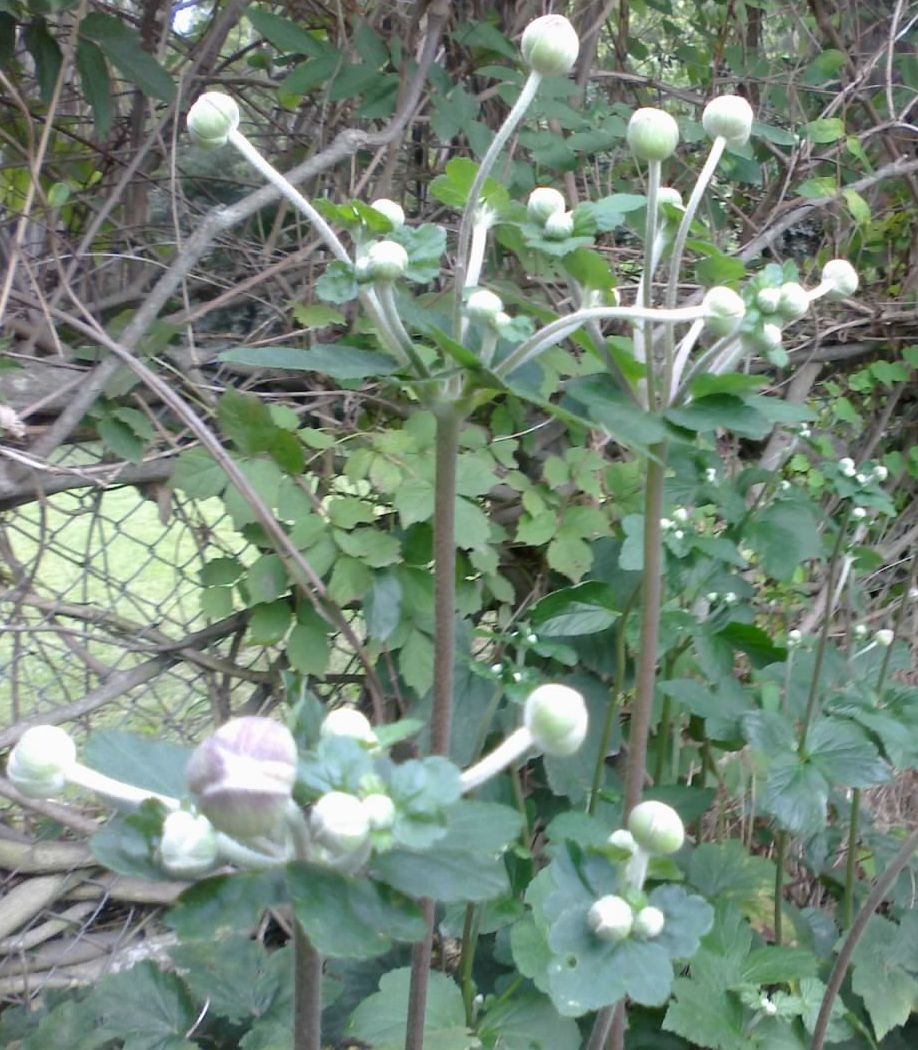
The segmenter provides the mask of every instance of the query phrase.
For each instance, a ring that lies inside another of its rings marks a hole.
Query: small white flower
[[[635,111],[629,121],[626,136],[628,145],[635,157],[644,161],[663,161],[674,152],[679,142],[679,129],[674,118],[662,110],[646,106]]]
[[[765,314],[772,314],[777,311],[780,301],[780,289],[773,287],[767,287],[762,289],[757,293],[755,302],[760,311]]]
[[[853,477],[857,471],[853,459],[845,457],[840,459],[838,464],[840,472],[847,477]]]
[[[720,596],[718,592],[712,592],[714,591],[706,593],[706,598],[709,603],[715,603],[719,600]]]
[[[665,927],[665,915],[661,910],[650,905],[640,910],[634,919],[633,932],[636,937],[643,939],[652,939],[658,937]]]
[[[878,645],[884,648],[887,648],[891,646],[894,640],[895,635],[893,630],[889,629],[880,629],[875,632],[874,639]]]
[[[870,479],[867,474],[861,473],[857,473],[855,479],[859,484],[863,485],[867,484]]]
[[[576,31],[568,19],[559,14],[550,14],[537,18],[529,23],[523,33],[520,46],[523,58],[532,71],[544,76],[564,75],[570,72],[577,60],[580,44]]]
[[[381,214],[388,219],[394,229],[397,229],[404,225],[405,219],[405,214],[403,208],[395,201],[385,198],[381,198],[372,202],[370,207]]]
[[[810,427],[806,425],[801,425],[798,429],[798,433],[801,438],[807,439],[811,436],[812,432]]]
[[[854,520],[864,520],[868,515],[867,509],[861,506],[856,506],[851,510],[851,515]]]
[[[747,562],[751,562],[755,556],[755,552],[750,548],[746,546],[740,546],[738,549],[738,554]]]
[[[683,529],[675,529],[672,534],[675,539],[679,540],[683,539],[685,534]]]
[[[768,1016],[775,1016],[778,1011],[777,1005],[766,995],[761,998],[759,1004],[760,1009]]]
[[[570,687],[559,684],[548,684],[537,687],[527,698],[524,709],[524,725],[529,731],[536,746],[546,754],[561,756],[571,755],[578,750],[585,738],[588,726],[588,712],[582,695]]]
[[[802,634],[800,630],[796,629],[793,629],[788,632],[787,639],[787,644],[788,648],[793,648],[799,646],[802,640]]]
[[[501,663],[492,664],[490,668],[491,672],[498,675],[502,673],[503,667]]]
[[[522,672],[516,671],[512,673],[512,680],[517,683],[523,681],[523,676]]]
[[[359,711],[350,707],[340,707],[328,713],[320,727],[320,737],[324,739],[335,737],[345,737],[374,745],[378,742],[376,735],[368,719]]]
[[[536,644],[538,641],[538,636],[534,633],[529,633],[526,637],[527,643],[532,644]]]
[[[792,486],[791,482],[786,479],[782,479],[779,484],[779,490],[787,492]]]
[[[750,137],[754,116],[750,105],[746,99],[735,95],[726,95],[714,99],[708,103],[703,112],[702,123],[705,130],[712,138],[723,137],[731,147],[742,146]]]
[[[623,940],[629,936],[633,925],[634,915],[630,905],[621,897],[614,895],[607,895],[595,901],[588,911],[587,924],[598,939],[615,942]]]
[[[674,509],[672,513],[674,521],[678,522],[680,524],[686,524],[690,519],[690,512],[685,507],[679,507]]]

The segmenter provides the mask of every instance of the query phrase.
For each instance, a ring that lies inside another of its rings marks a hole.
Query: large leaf
[[[114,114],[114,109],[111,83],[107,66],[103,53],[94,43],[85,39],[79,39],[76,51],[76,64],[84,94],[92,109],[96,136],[101,139],[107,138],[111,130]]]
[[[181,798],[189,794],[184,773],[192,749],[180,745],[118,730],[101,730],[90,735],[85,750],[85,764],[110,777],[152,792]]]
[[[480,1019],[478,1030],[487,1045],[506,1050],[577,1050],[582,1045],[578,1026],[572,1019],[560,1017],[548,999],[531,991],[525,991],[505,1001],[498,1000]]]
[[[400,368],[399,363],[383,354],[343,344],[318,344],[307,349],[288,347],[239,348],[221,353],[220,359],[227,362],[259,367],[321,373],[337,379],[360,379],[369,377],[391,375]]]
[[[852,722],[835,718],[823,718],[814,723],[807,738],[807,750],[810,760],[823,774],[831,785],[861,788],[888,781],[890,777],[890,770],[864,732]]]
[[[776,818],[781,827],[795,835],[809,836],[825,828],[828,794],[828,785],[822,773],[796,753],[792,752],[777,757],[769,766],[761,799],[762,807]]]
[[[445,902],[492,900],[508,892],[509,885],[503,859],[491,855],[447,849],[439,843],[430,853],[417,853],[404,850],[394,850],[375,859],[371,866],[371,874],[402,892],[417,897],[429,896]]]
[[[103,1038],[120,1040],[123,1050],[194,1050],[195,1045],[185,1038],[199,1012],[178,976],[163,972],[153,962],[144,961],[127,971],[102,978],[90,997],[100,1019],[98,1035]]]
[[[242,927],[255,925],[265,909],[285,903],[289,900],[285,874],[281,868],[262,872],[249,872],[218,876],[197,882],[182,894],[178,902],[168,913],[166,921],[183,939],[212,939],[221,928],[236,930]]]
[[[605,630],[613,624],[620,614],[617,610],[618,600],[612,588],[605,584],[596,582],[590,582],[553,592],[537,603],[531,614],[533,627],[541,637],[560,637],[592,634]]]
[[[760,556],[765,570],[777,580],[789,581],[803,560],[821,555],[822,549],[821,541],[812,513],[806,505],[782,501],[767,507],[748,526],[745,533],[745,539]]]
[[[87,15],[80,24],[80,36],[96,44],[114,66],[118,68],[125,78],[139,88],[146,95],[169,103],[175,97],[175,85],[171,77],[152,55],[143,49],[139,34],[120,18],[94,12]]]

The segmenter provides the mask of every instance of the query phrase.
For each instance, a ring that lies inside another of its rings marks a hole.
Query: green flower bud
[[[780,286],[780,298],[777,310],[786,323],[795,321],[804,316],[809,310],[810,300],[806,292],[798,282],[786,282]]]
[[[350,707],[340,707],[328,713],[322,723],[320,729],[320,737],[324,739],[335,737],[347,737],[371,745],[377,745],[377,737],[368,719],[359,711]]]
[[[360,865],[368,857],[371,826],[370,816],[361,799],[349,793],[338,791],[331,791],[321,797],[312,807],[309,817],[309,825],[313,840],[319,851],[319,859],[330,866],[343,870],[352,870]]]
[[[530,193],[527,203],[527,216],[530,221],[542,226],[550,216],[558,212],[564,212],[566,208],[566,202],[564,196],[556,189],[549,187],[538,187]]]
[[[368,248],[365,256],[368,274],[372,280],[388,282],[396,280],[404,275],[409,265],[408,255],[404,247],[396,242],[389,240],[383,240],[374,243]]]
[[[880,629],[875,632],[874,637],[875,642],[882,648],[889,648],[893,643],[895,637],[893,629]]]
[[[717,286],[707,292],[703,299],[704,321],[707,328],[718,337],[730,336],[737,331],[745,315],[746,308],[743,299],[734,291],[724,286]]]
[[[550,14],[534,19],[524,30],[521,41],[521,52],[524,60],[532,71],[544,76],[565,75],[571,71],[579,54],[579,38],[573,26],[566,17],[556,14]]]
[[[524,724],[531,734],[535,746],[548,755],[567,756],[577,751],[585,738],[588,726],[588,714],[582,694],[571,688],[560,684],[546,684],[535,689],[526,700],[524,711]]]
[[[628,819],[628,827],[638,845],[649,853],[664,855],[677,852],[683,844],[685,835],[684,826],[678,814],[672,807],[657,801],[645,801],[636,806],[631,812]]]
[[[244,717],[227,722],[193,752],[186,768],[186,779],[199,809],[217,829],[235,838],[248,839],[257,836],[270,836],[282,822],[291,798],[297,771],[297,751],[295,741],[287,728],[272,719],[260,717]]]
[[[658,936],[662,932],[665,925],[665,914],[657,908],[650,906],[641,909],[634,918],[633,932],[635,936],[641,939],[652,939]]]
[[[500,298],[494,293],[484,288],[477,288],[469,294],[466,304],[466,309],[469,317],[476,321],[489,324],[494,324],[499,314],[503,313],[503,304]]]
[[[760,290],[756,296],[756,305],[763,314],[771,314],[777,311],[779,307],[781,299],[781,293],[780,289],[773,287],[767,287]]]
[[[587,918],[588,925],[596,937],[605,941],[617,942],[626,939],[631,932],[634,920],[634,914],[629,904],[617,895],[606,895],[595,901],[588,911]]]
[[[76,746],[67,732],[57,726],[39,725],[26,730],[10,754],[7,765],[7,777],[20,792],[30,798],[49,798],[60,794],[66,785],[68,772],[76,762]]]
[[[728,145],[735,147],[741,146],[747,142],[751,134],[753,119],[753,110],[745,98],[733,95],[726,95],[715,99],[708,103],[703,112],[702,123],[705,130],[711,138],[721,137],[727,140]]]
[[[546,238],[552,240],[565,240],[572,235],[574,227],[573,215],[569,212],[560,211],[552,214],[545,220],[543,231]]]
[[[233,98],[220,92],[211,92],[203,93],[192,106],[187,117],[187,127],[196,144],[206,149],[216,149],[226,144],[229,134],[237,128],[240,120],[239,107]]]
[[[625,851],[632,854],[636,851],[637,845],[632,834],[625,829],[620,828],[610,834],[608,841],[609,845]]]
[[[381,198],[372,202],[370,207],[388,219],[392,225],[393,229],[397,229],[404,225],[405,219],[405,214],[403,208],[395,201],[385,198]]]
[[[192,879],[204,874],[216,865],[219,855],[218,844],[215,829],[205,817],[181,810],[169,812],[164,821],[158,852],[159,861],[168,873],[182,879]]]
[[[667,113],[656,108],[644,107],[634,112],[629,122],[627,130],[627,142],[633,154],[639,159],[645,161],[662,161],[673,153],[679,141],[679,130],[675,120]]]
[[[382,830],[387,830],[392,827],[396,816],[396,808],[392,798],[383,793],[374,793],[363,798],[362,803],[369,822],[370,828],[375,831]]]
[[[858,289],[859,281],[857,273],[852,265],[847,260],[839,259],[834,259],[824,265],[821,276],[823,284],[829,285],[828,298],[839,299],[850,297]]]
[[[754,336],[753,341],[756,348],[761,352],[767,354],[781,347],[782,336],[780,327],[776,324],[767,321]]]

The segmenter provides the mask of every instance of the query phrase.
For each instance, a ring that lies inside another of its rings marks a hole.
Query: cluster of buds
[[[560,192],[550,187],[538,187],[531,192],[527,202],[527,218],[535,225],[541,228],[544,237],[550,240],[564,240],[571,236],[574,230],[574,214],[566,210],[566,200]]]

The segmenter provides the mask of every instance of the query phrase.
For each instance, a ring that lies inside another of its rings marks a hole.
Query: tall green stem
[[[298,920],[294,920],[294,963],[295,967],[294,1050],[321,1050],[322,974],[322,959],[309,940]]]
[[[639,662],[637,672],[636,695],[631,715],[627,762],[624,787],[624,816],[641,801],[646,770],[647,747],[655,689],[660,617],[663,597],[663,560],[661,519],[663,507],[666,445],[662,443],[651,447],[648,461],[645,498],[643,592]]]
[[[648,184],[646,202],[645,237],[644,246],[645,265],[640,284],[640,305],[648,311],[652,306],[653,248],[656,237],[658,199],[661,176],[661,165],[659,161],[650,161],[648,165]],[[648,408],[654,409],[656,402],[652,321],[644,320],[641,343],[644,358]]]
[[[453,711],[453,673],[455,654],[456,557],[455,528],[456,484],[459,443],[463,414],[456,402],[444,402],[435,407],[436,423],[434,537],[434,669],[431,749],[434,754],[448,755]],[[421,902],[429,930],[425,938],[413,947],[405,1050],[423,1050],[425,1010],[433,940],[434,904],[430,900]]]
[[[783,933],[783,883],[785,870],[788,839],[788,833],[784,830],[780,830],[777,838],[775,884],[774,891],[774,941],[775,945],[781,945]]]

